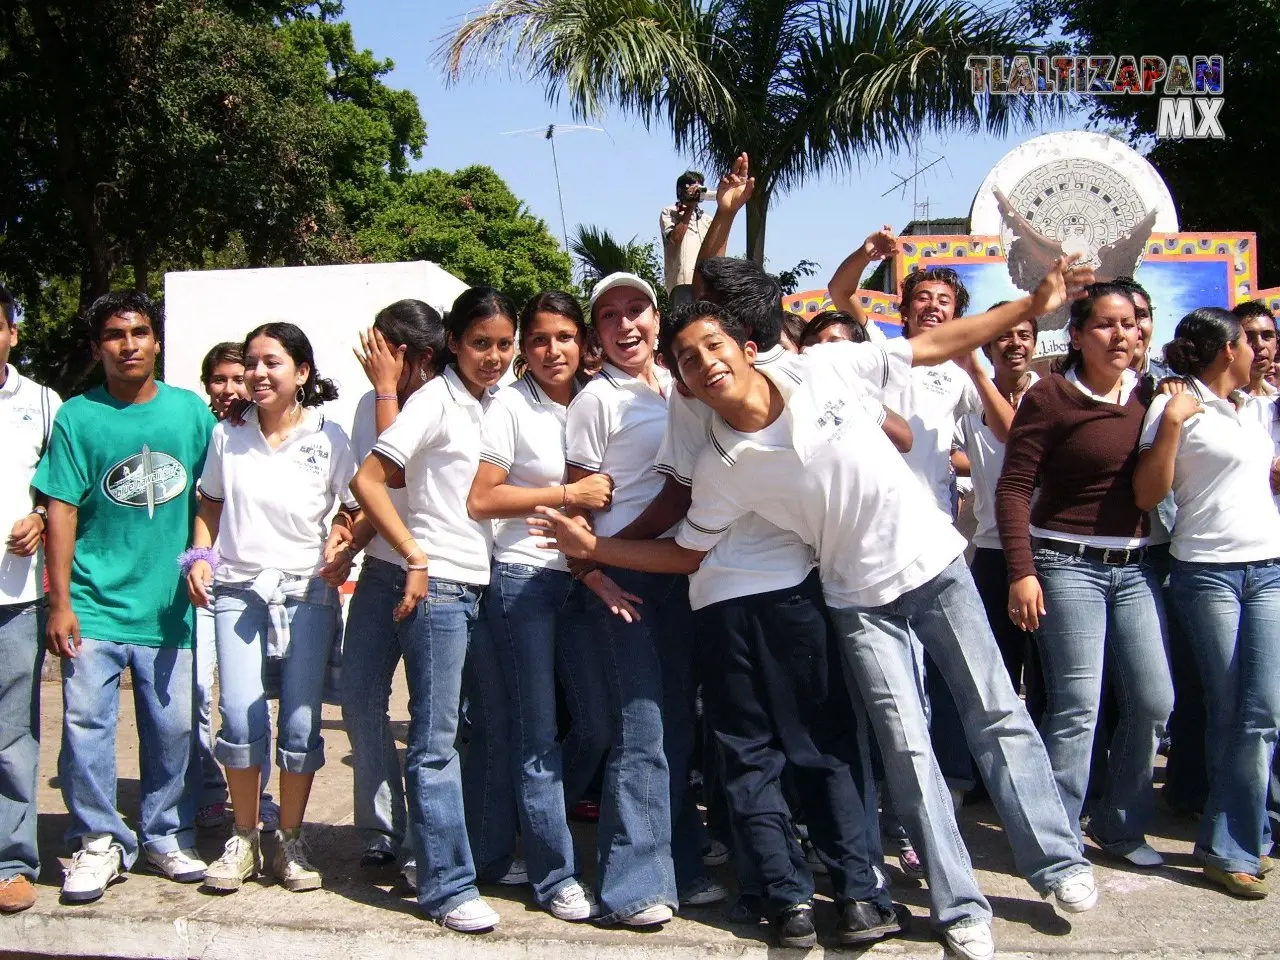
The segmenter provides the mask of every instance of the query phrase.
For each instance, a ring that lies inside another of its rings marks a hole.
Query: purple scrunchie
[[[195,562],[203,560],[209,563],[212,568],[216,569],[220,561],[219,553],[212,547],[193,547],[180,554],[177,559],[182,575],[186,577]]]

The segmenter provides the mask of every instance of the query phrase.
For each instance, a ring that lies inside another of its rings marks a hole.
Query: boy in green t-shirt
[[[138,858],[139,840],[116,811],[116,740],[119,679],[127,666],[131,671],[140,743],[141,773],[141,849],[150,867],[179,882],[201,881],[206,867],[194,850],[194,817],[199,785],[193,754],[193,661],[189,602],[172,565],[189,541],[196,500],[195,481],[201,472],[214,420],[204,403],[193,393],[155,382],[159,311],[145,295],[128,291],[101,296],[87,311],[93,351],[105,371],[106,385],[66,402],[57,414],[47,453],[32,484],[49,498],[47,561],[49,581],[48,649],[62,659],[64,719],[59,771],[71,823],[66,838],[75,851],[61,890],[66,901],[93,901]]]

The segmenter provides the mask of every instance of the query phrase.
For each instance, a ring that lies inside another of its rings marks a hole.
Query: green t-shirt
[[[55,420],[48,448],[32,484],[49,497],[78,507],[79,514],[71,581],[71,605],[79,620],[82,637],[156,647],[189,647],[191,643],[191,609],[175,559],[188,547],[196,504],[196,489],[215,420],[202,400],[193,393],[159,383],[157,396],[145,404],[124,404],[99,387],[62,405]]]

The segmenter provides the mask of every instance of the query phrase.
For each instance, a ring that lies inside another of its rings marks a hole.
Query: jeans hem
[[[678,902],[673,902],[673,898],[658,895],[640,899],[632,902],[621,908],[601,917],[598,922],[602,925],[615,925],[621,923],[622,918],[631,916],[651,906],[661,904],[670,907],[674,912],[678,912]]]
[[[1260,877],[1260,862],[1254,859],[1251,864],[1248,859],[1222,857],[1211,853],[1201,846],[1196,845],[1193,852],[1203,865],[1216,867],[1228,873],[1242,873],[1256,877]]]
[[[324,766],[325,762],[324,747],[323,743],[313,750],[302,752],[287,751],[278,747],[276,753],[277,764],[282,771],[294,774],[307,774],[314,773]]]
[[[183,849],[190,849],[196,846],[195,832],[194,828],[182,828],[174,834],[142,841],[141,846],[142,850],[150,853],[163,855]]]
[[[238,770],[265,766],[268,762],[267,750],[268,738],[262,737],[247,744],[238,744],[229,742],[220,735],[215,740],[214,757],[228,769]]]

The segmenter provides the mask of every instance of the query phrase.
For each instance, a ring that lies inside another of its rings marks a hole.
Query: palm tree
[[[641,242],[635,237],[625,243],[618,241],[607,229],[588,225],[579,225],[569,242],[570,252],[577,261],[583,275],[583,283],[587,292],[600,279],[614,272],[628,272],[636,274],[648,281],[654,288],[660,310],[666,310],[667,299],[662,277],[662,266],[653,242]]]
[[[929,132],[986,130],[996,135],[1062,109],[1052,98],[974,97],[966,61],[970,55],[1005,55],[1032,50],[1035,32],[1026,16],[1012,10],[989,12],[966,0],[493,0],[488,7],[463,24],[439,51],[452,81],[495,63],[512,63],[545,85],[549,102],[564,96],[580,118],[597,117],[610,105],[671,130],[677,148],[696,156],[708,169],[728,170],[738,153],[748,152],[757,186],[747,208],[748,256],[763,265],[767,215],[773,197],[828,171],[849,171],[865,158],[898,151]]]

